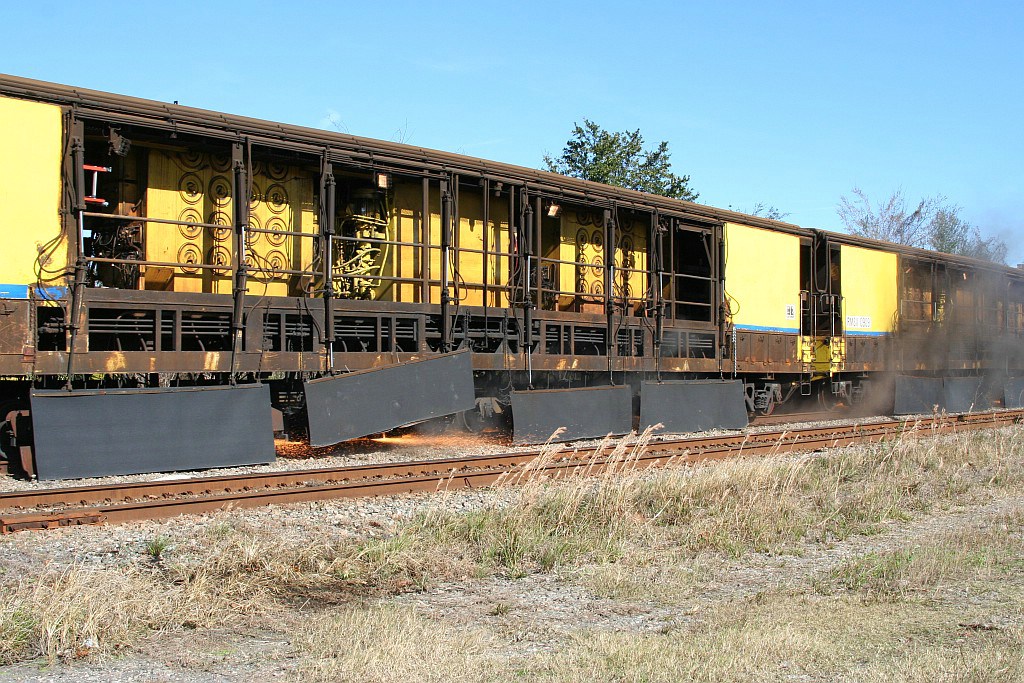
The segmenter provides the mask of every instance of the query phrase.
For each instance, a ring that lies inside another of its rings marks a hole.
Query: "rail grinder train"
[[[1021,403],[1024,369],[1024,270],[844,235],[460,155],[0,75],[0,390],[2,465],[44,479],[216,467],[271,461],[281,419],[307,432],[312,445],[327,445],[446,415],[474,430],[509,420],[517,443],[544,441],[560,426],[562,439],[601,436],[661,423],[667,431],[739,427],[797,396],[845,406],[880,396],[899,412],[960,411]]]

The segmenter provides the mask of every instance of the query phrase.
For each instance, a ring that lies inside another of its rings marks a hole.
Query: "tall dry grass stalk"
[[[846,538],[852,534],[875,533],[885,524],[933,507],[954,505],[1007,490],[1024,482],[1021,429],[992,432],[969,432],[921,442],[912,430],[891,441],[819,454],[742,459],[690,467],[671,467],[671,460],[658,462],[658,471],[640,461],[651,434],[601,444],[596,457],[563,470],[557,479],[545,468],[571,455],[558,446],[546,447],[540,457],[505,479],[517,487],[488,508],[465,515],[453,515],[442,510],[421,517],[417,533],[431,536],[469,560],[513,575],[563,564],[615,561],[629,556],[648,557],[640,548],[664,548],[691,557],[707,550],[736,556],[749,551],[780,552],[801,542]]]
[[[737,460],[725,463],[657,469],[641,460],[651,432],[621,440],[605,440],[594,459],[575,462],[563,447],[550,444],[539,459],[506,478],[517,485],[496,493],[482,509],[456,514],[443,503],[384,538],[352,540],[325,532],[289,542],[237,523],[229,514],[203,538],[171,538],[152,543],[135,566],[97,571],[83,567],[53,570],[0,586],[0,663],[35,657],[73,657],[97,649],[115,649],[152,630],[229,625],[266,617],[281,609],[343,601],[350,598],[419,588],[435,581],[496,572],[513,576],[563,566],[631,566],[669,564],[711,552],[737,556],[750,551],[781,552],[807,541],[821,541],[875,531],[885,524],[937,506],[950,506],[1021,489],[1024,478],[1020,428],[921,441],[911,438],[821,454]],[[558,478],[543,466],[556,461],[566,465]],[[692,572],[668,572],[686,579]]]

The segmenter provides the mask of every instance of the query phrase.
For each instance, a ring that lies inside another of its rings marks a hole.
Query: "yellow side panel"
[[[147,189],[147,217],[223,225],[223,230],[149,222],[146,229],[146,260],[163,262],[231,265],[235,258],[232,237],[232,179],[229,159],[203,154],[185,155],[152,150],[149,155],[149,185]],[[302,232],[313,235],[317,233],[311,181],[296,169],[273,165],[266,167],[258,165],[253,168],[252,194],[250,198],[250,227],[279,232]],[[303,284],[298,277],[279,272],[283,270],[309,270],[312,258],[312,239],[296,236],[251,232],[248,241],[249,295],[283,296],[299,293]],[[181,292],[206,292],[230,294],[232,290],[230,271],[185,267],[174,268],[151,267],[146,270],[145,288]]]
[[[558,266],[558,287],[563,293],[557,296],[559,308],[570,308],[576,300],[574,293],[585,300],[597,300],[604,297],[604,229],[602,225],[602,214],[598,212],[576,211],[568,210],[561,215],[561,232],[559,260],[577,264],[563,263]]]
[[[594,311],[593,306],[588,305],[602,300],[604,289],[604,237],[603,216],[601,212],[576,211],[568,210],[561,215],[559,260],[571,262],[559,264],[556,281],[561,292],[557,297],[559,309],[569,309],[581,303],[581,310]],[[647,225],[640,221],[619,225],[613,260],[616,269],[613,295],[618,298],[626,297],[633,299],[643,298],[646,290],[646,273],[628,271],[644,271],[647,266]],[[631,308],[638,302],[630,302]]]
[[[507,294],[492,288],[506,286],[508,279],[508,268],[509,232],[507,220],[508,210],[507,199],[490,199],[489,220],[484,226],[481,195],[464,191],[459,198],[458,244],[460,249],[457,264],[449,268],[449,293],[454,296],[457,288],[460,306],[483,306],[483,287],[485,267],[484,242],[486,238],[488,255],[486,262],[489,306],[506,306],[508,301]],[[439,203],[436,194],[432,192],[430,200],[429,239],[429,276],[430,280],[429,303],[440,304],[441,256],[441,224]],[[421,202],[421,194],[417,194],[417,202]],[[472,250],[481,253],[473,253],[462,250]]]
[[[42,256],[42,278],[44,286],[62,286],[67,283],[57,277],[65,270],[67,259],[67,242],[62,234],[60,211],[62,141],[62,119],[60,107],[0,97],[0,152],[4,161],[0,166],[0,224],[3,230],[3,242],[0,248],[0,289],[8,290],[4,285],[34,286],[40,278],[36,275],[37,262]]]
[[[427,223],[429,237],[428,262],[429,292],[428,302],[432,304],[439,304],[441,300],[441,288],[439,283],[441,279],[441,228],[440,199],[432,190],[429,202],[429,215]],[[449,294],[452,294],[451,285],[449,285]],[[451,270],[448,274],[451,278]]]
[[[153,150],[149,153],[146,213],[149,218],[202,222],[214,217],[206,199],[207,188],[212,176],[211,168],[200,163],[185,165],[176,154]],[[230,246],[230,227],[214,235],[202,228],[148,222],[145,235],[145,259],[150,261],[203,264],[206,260],[206,253],[215,243]],[[185,268],[147,267],[145,273],[145,288],[187,292],[203,292],[204,270],[197,268]],[[230,219],[225,217],[225,225],[230,226]]]
[[[620,225],[619,236],[614,255],[614,263],[617,270],[615,274],[615,297],[633,299],[643,299],[646,291],[647,245],[647,232],[648,226],[641,221],[636,221],[629,224]],[[632,310],[639,302],[630,300],[629,306]]]
[[[404,183],[396,185],[391,213],[390,232],[390,239],[410,243],[417,243],[421,241],[422,217],[422,190],[419,185]],[[389,276],[413,279],[420,278],[422,269],[420,255],[422,251],[418,247],[403,245],[392,245],[391,256],[385,264],[384,273]],[[376,298],[380,300],[407,302],[420,302],[419,287],[416,283],[393,282],[389,289],[385,283]]]
[[[798,333],[800,297],[800,242],[797,236],[727,222],[725,227],[726,243],[726,291],[731,300],[734,324],[738,329]]]
[[[892,333],[898,304],[897,283],[897,254],[847,245],[841,245],[840,259],[842,278],[842,293],[844,297],[844,328],[847,335],[868,335],[875,336]]]
[[[507,202],[491,199],[489,207],[489,221],[483,221],[483,203],[481,194],[462,191],[459,200],[459,213],[458,242],[460,251],[458,266],[460,304],[470,306],[483,306],[483,285],[486,265],[489,306],[502,305],[503,296],[489,288],[505,285],[508,278],[507,273],[501,274],[502,263],[507,260],[494,252],[499,245],[504,252],[508,249],[507,222],[502,222],[495,217],[508,217]],[[485,265],[485,246],[488,253]],[[463,250],[471,250],[478,253],[471,253]]]
[[[250,214],[249,224],[251,228],[316,235],[318,231],[315,218],[312,181],[306,173],[294,168],[271,164],[264,167],[260,164],[254,169],[249,208]],[[248,287],[248,294],[263,295],[276,296],[298,295],[303,291],[305,282],[312,278],[280,273],[281,270],[311,270],[314,242],[313,238],[249,232],[249,275],[253,280]],[[231,293],[231,282],[222,283],[221,293]]]
[[[488,305],[500,307],[508,306],[509,298],[506,292],[489,288],[507,286],[509,279],[509,255],[511,247],[508,220],[508,202],[507,197],[494,198],[490,199],[489,213],[491,218],[488,263]]]
[[[493,240],[489,234],[483,221],[482,197],[475,193],[463,192],[460,194],[459,209],[458,241],[460,250],[458,265],[460,304],[470,306],[483,306],[483,292],[482,288],[484,269],[484,239]],[[482,253],[469,253],[461,250],[472,250]]]

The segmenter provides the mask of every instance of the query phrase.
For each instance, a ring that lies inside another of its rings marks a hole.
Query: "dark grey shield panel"
[[[645,382],[641,384],[640,429],[661,423],[663,427],[661,431],[667,433],[691,432],[712,429],[739,429],[747,426],[748,419],[742,381],[695,380],[689,381]]]
[[[1024,378],[1009,378],[1004,385],[1004,408],[1015,409],[1024,407]]]
[[[512,393],[513,439],[516,444],[545,443],[559,427],[565,429],[555,440],[563,441],[585,438],[597,438],[612,434],[626,434],[632,430],[632,392],[628,386],[611,386],[574,389],[562,389],[518,391]]]
[[[934,378],[897,375],[895,383],[895,395],[894,414],[931,414],[935,406],[942,407],[944,402],[942,378]]]
[[[991,408],[991,400],[983,390],[983,379],[979,377],[948,377],[943,380],[943,406],[946,411],[952,413],[965,413],[986,410]]]
[[[311,446],[324,446],[385,431],[431,418],[444,416],[475,407],[475,397],[471,354],[468,349],[432,358],[312,380],[304,383]]]
[[[30,396],[36,468],[40,480],[187,470],[269,463],[275,460],[269,386],[254,384],[228,387],[73,391],[33,391]]]

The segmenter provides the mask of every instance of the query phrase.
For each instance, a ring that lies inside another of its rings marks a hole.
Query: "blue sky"
[[[648,142],[669,141],[676,172],[688,174],[703,203],[749,211],[758,201],[789,213],[788,220],[805,226],[840,229],[834,206],[856,186],[879,200],[901,186],[908,197],[944,194],[970,222],[1009,241],[1013,262],[1024,259],[1024,4],[1009,2],[859,2],[855,3],[657,2],[631,5],[607,2],[432,3],[420,2],[142,2],[61,2],[5,3],[0,42],[0,70],[6,73],[380,138],[539,168],[544,152],[559,153],[574,123],[588,117],[608,129],[640,128]]]

